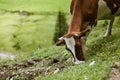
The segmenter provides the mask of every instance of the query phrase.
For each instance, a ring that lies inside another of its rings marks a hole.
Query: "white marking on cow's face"
[[[111,11],[104,0],[99,0],[98,7],[98,19],[110,19],[112,17],[114,16],[111,16]]]
[[[75,43],[75,39],[73,37],[67,38],[65,37],[64,39],[66,43],[67,47],[68,48],[74,53],[75,53],[74,50]]]
[[[74,59],[75,63],[74,61],[75,64],[80,64],[85,62],[83,61],[81,61],[77,59],[75,51],[75,40],[73,36],[69,38],[67,38],[65,37],[64,39],[66,43],[67,48],[72,52]]]

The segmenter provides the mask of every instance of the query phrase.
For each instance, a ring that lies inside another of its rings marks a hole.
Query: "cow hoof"
[[[74,64],[76,64],[76,65],[85,63],[85,61],[75,61]]]

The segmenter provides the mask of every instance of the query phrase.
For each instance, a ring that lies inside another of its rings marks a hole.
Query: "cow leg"
[[[106,31],[105,36],[106,37],[111,35],[113,23],[115,18],[112,18],[109,22],[109,24]]]

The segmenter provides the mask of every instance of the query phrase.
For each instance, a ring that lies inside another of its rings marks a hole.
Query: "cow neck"
[[[82,22],[82,17],[80,7],[80,0],[75,0],[73,8],[72,16],[71,21],[69,27],[68,34],[72,33],[73,32],[79,32],[80,31],[80,27]]]

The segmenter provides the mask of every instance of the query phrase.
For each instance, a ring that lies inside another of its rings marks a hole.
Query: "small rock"
[[[115,66],[116,68],[120,67],[120,60],[119,62],[115,62]]]
[[[58,67],[54,72],[54,74],[58,73],[60,70]]]
[[[89,66],[93,66],[95,63],[95,61],[92,61],[89,65]]]

